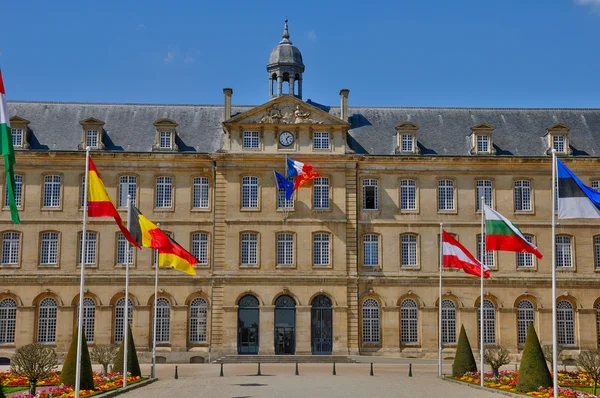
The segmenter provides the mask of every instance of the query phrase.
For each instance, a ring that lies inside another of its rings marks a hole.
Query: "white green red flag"
[[[486,244],[486,250],[491,251],[496,250],[503,251],[522,252],[531,253],[542,259],[542,255],[532,243],[528,242],[517,226],[512,223],[499,213],[490,208],[486,204],[484,208],[485,214]]]
[[[20,224],[20,221],[15,199],[15,188],[14,169],[15,159],[14,150],[8,112],[8,108],[5,96],[5,91],[3,83],[1,69],[0,72],[0,152],[4,158],[4,162],[6,178],[5,177],[6,184],[5,188],[12,221],[17,224]]]
[[[443,264],[445,268],[459,268],[463,269],[465,273],[481,277],[481,270],[482,266],[480,262],[449,233],[445,231],[442,231],[443,235],[442,246]],[[485,265],[483,273],[484,278],[489,278],[490,274],[490,269]]]

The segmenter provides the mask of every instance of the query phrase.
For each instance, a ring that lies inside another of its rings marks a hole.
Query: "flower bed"
[[[496,380],[492,374],[484,374],[484,386],[513,393],[536,397],[552,398],[554,393],[553,388],[540,388],[536,391],[527,393],[523,393],[516,390],[518,375],[518,371],[501,371],[499,376]],[[595,397],[597,396],[577,389],[587,389],[593,386],[593,380],[585,375],[578,372],[558,372],[559,392],[559,396],[565,398]],[[480,385],[480,372],[466,373],[464,376],[452,377],[453,379],[473,384]]]

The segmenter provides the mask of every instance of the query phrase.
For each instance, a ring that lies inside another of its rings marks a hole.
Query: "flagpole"
[[[552,226],[552,313],[553,353],[552,352],[553,360],[553,382],[554,398],[558,398],[558,392],[559,388],[558,383],[558,377],[557,364],[558,358],[557,335],[557,318],[556,295],[556,238],[555,234],[556,230],[555,213],[556,213],[555,204],[557,202],[556,175],[557,172],[556,167],[556,150],[552,148],[552,220],[551,224]]]
[[[439,330],[438,334],[439,338],[438,367],[438,375],[441,379],[442,375],[442,320],[442,282],[443,260],[443,223],[440,223],[440,251],[439,255],[440,259],[439,268],[439,300],[438,304],[439,312]]]
[[[481,211],[481,251],[480,284],[480,353],[480,371],[481,375],[480,379],[480,383],[483,388],[484,385],[484,365],[485,367],[484,358],[484,316],[483,312],[484,288],[484,274],[486,254],[485,251],[484,224],[484,217],[485,196],[481,196],[481,203],[480,207]]]
[[[151,378],[156,378],[155,366],[156,368],[156,343],[157,311],[157,306],[158,284],[158,272],[159,266],[158,261],[159,257],[157,254],[157,262],[155,265],[155,284],[154,299],[153,334],[152,362],[151,371]],[[160,226],[160,223],[157,223],[157,226]]]
[[[84,290],[84,275],[86,255],[86,236],[87,232],[88,204],[88,185],[89,163],[90,149],[89,145],[86,149],[85,174],[84,179],[84,202],[83,221],[81,247],[81,264],[80,287],[79,300],[77,338],[76,374],[75,387],[75,398],[79,398],[81,371],[81,367],[83,324],[83,312]]]
[[[125,287],[124,316],[123,336],[124,342],[123,375],[123,388],[127,387],[128,344],[129,312],[128,300],[129,301],[128,293],[129,281],[129,271],[130,255],[129,257],[130,242],[128,242],[127,248],[125,265],[126,269]],[[131,213],[131,195],[128,194],[127,199],[127,227],[128,231],[131,230],[130,211]]]

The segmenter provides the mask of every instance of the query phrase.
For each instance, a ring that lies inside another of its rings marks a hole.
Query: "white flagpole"
[[[131,243],[128,242],[127,248],[125,265],[126,269],[126,277],[124,311],[124,320],[123,331],[124,347],[123,370],[123,388],[127,387],[127,372],[128,348],[129,308],[128,303],[129,299],[128,294],[129,279],[130,247]],[[130,222],[131,202],[131,195],[128,194],[127,199],[127,229],[130,230],[131,228]]]
[[[480,371],[481,375],[480,379],[480,383],[483,388],[484,385],[484,365],[485,367],[484,358],[484,313],[483,309],[484,291],[484,272],[486,255],[485,248],[484,228],[485,208],[485,196],[481,196],[481,203],[480,207],[481,211],[481,252],[480,283]]]
[[[439,358],[438,369],[438,375],[441,379],[442,375],[442,321],[442,282],[443,260],[443,225],[444,224],[440,223],[440,254],[439,252],[440,261],[439,268],[440,266],[439,279],[439,300],[438,304],[439,310],[439,330],[438,334],[439,338],[439,350],[438,354]]]
[[[81,247],[81,265],[80,288],[79,299],[78,320],[77,353],[75,389],[75,398],[79,398],[81,371],[81,358],[83,327],[83,312],[84,290],[84,275],[86,255],[86,244],[87,224],[88,212],[87,208],[88,200],[88,183],[89,165],[90,147],[86,147],[86,157],[84,183],[84,202],[83,221]]]
[[[554,148],[552,151],[552,220],[552,228],[552,321],[553,343],[553,382],[554,398],[558,398],[558,392],[559,388],[558,383],[558,375],[557,364],[558,358],[557,335],[557,318],[556,295],[556,242],[555,231],[556,229],[555,214],[556,209],[554,207],[557,200],[558,199],[556,186],[557,182],[556,157],[556,151]]]
[[[151,378],[156,378],[155,366],[156,368],[156,343],[157,313],[157,306],[158,284],[158,273],[159,265],[158,261],[159,257],[157,254],[157,262],[155,266],[155,286],[154,297],[154,301],[153,332],[153,338],[152,359],[151,374]],[[161,226],[158,222],[156,226]]]

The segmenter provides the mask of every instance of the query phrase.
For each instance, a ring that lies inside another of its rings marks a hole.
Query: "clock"
[[[294,143],[294,136],[291,132],[287,131],[283,131],[280,135],[279,137],[279,141],[282,146],[287,147],[288,147]]]

